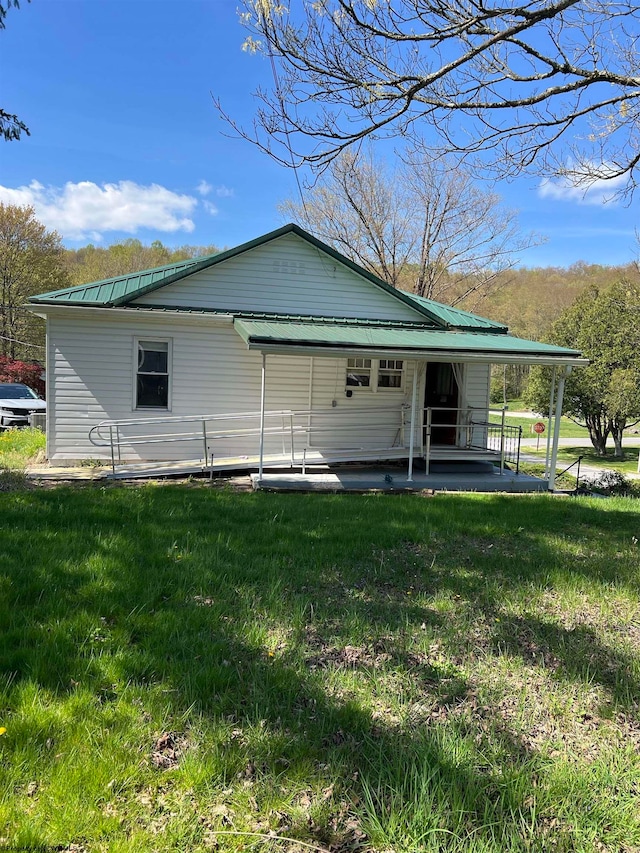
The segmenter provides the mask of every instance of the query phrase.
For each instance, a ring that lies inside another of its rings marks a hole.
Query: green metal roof
[[[142,293],[185,277],[206,266],[206,262],[215,256],[208,257],[188,260],[139,272],[32,296],[29,301],[34,304],[62,304],[98,307],[110,307],[127,302],[138,297]]]
[[[386,328],[348,324],[323,324],[269,320],[250,320],[238,318],[234,322],[235,327],[250,349],[278,352],[294,351],[342,354],[346,351],[404,352],[417,358],[454,352],[462,356],[505,358],[516,357],[540,363],[586,364],[579,351],[518,338],[502,333],[454,331],[438,329]]]
[[[30,297],[29,302],[35,305],[69,305],[91,307],[126,307],[140,297],[246,252],[288,234],[295,234],[392,296],[401,301],[440,327],[468,328],[506,331],[506,327],[483,318],[394,288],[381,279],[295,224],[291,223],[232,249],[208,256],[184,261],[136,273],[40,294]],[[161,306],[167,310],[172,306]]]
[[[434,319],[433,314],[409,298],[408,294],[396,289],[295,224],[291,223],[237,247],[210,256],[102,281],[45,293],[30,297],[29,302],[33,304],[61,304],[97,307],[117,307],[126,305],[138,298],[199,271],[223,262],[285,235],[294,234],[327,254],[356,273],[430,319]]]
[[[462,329],[480,330],[484,329],[507,333],[507,326],[469,312],[434,301],[414,294],[408,293],[409,298],[419,306],[431,314],[440,325]]]

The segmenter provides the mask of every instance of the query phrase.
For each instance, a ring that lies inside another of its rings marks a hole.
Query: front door
[[[452,365],[448,363],[428,363],[426,372],[424,409],[424,421],[426,425],[427,417],[426,408],[432,408],[432,425],[431,440],[433,444],[448,445],[456,445],[456,427],[459,404],[459,390]]]

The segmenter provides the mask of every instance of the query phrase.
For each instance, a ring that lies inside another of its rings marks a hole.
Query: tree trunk
[[[619,459],[623,459],[623,432],[626,426],[626,419],[616,420],[610,425],[610,432],[614,441],[614,458]]]
[[[585,420],[591,442],[598,456],[606,457],[606,444],[607,438],[610,432],[610,425],[604,425],[601,418],[597,416],[588,416]]]

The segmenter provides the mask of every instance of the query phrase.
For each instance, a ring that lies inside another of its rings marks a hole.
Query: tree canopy
[[[515,175],[527,168],[570,176],[574,182],[621,178],[629,190],[636,186],[639,151],[640,83],[637,40],[640,23],[640,7],[629,2],[598,2],[594,0],[546,0],[507,4],[494,0],[336,0],[245,0],[241,20],[249,32],[244,48],[278,57],[281,72],[272,89],[257,92],[262,102],[252,131],[239,130],[285,164],[326,164],[346,147],[365,138],[386,135],[410,137],[432,127],[443,151],[479,156],[500,175]]]
[[[623,279],[605,291],[591,286],[555,322],[549,336],[550,342],[579,349],[590,361],[589,366],[573,372],[567,380],[564,399],[563,412],[587,427],[593,446],[600,455],[605,455],[608,435],[614,439],[616,456],[622,456],[622,439],[624,429],[640,419],[640,284]],[[533,369],[526,398],[535,410],[547,414],[549,405],[549,369]]]
[[[159,239],[147,246],[134,237],[104,247],[91,244],[77,249],[65,249],[64,260],[72,284],[77,285],[162,266],[182,260],[213,254],[219,251],[215,246],[183,246],[174,248],[166,247]]]
[[[62,264],[63,252],[59,235],[54,231],[49,231],[36,219],[33,207],[26,206],[6,205],[0,202],[0,354],[11,357],[44,358],[44,323],[25,308],[25,301],[33,294],[64,287],[70,282]]]

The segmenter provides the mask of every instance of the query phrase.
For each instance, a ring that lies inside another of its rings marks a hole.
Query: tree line
[[[324,238],[397,287],[435,297],[448,304],[456,304],[508,325],[512,334],[580,349],[593,362],[589,368],[575,371],[568,385],[564,410],[586,427],[596,450],[604,455],[607,437],[611,436],[620,455],[623,431],[640,416],[640,275],[634,263],[620,268],[578,263],[568,268],[514,268],[506,263],[484,272],[481,263],[471,264],[472,250],[456,265],[455,254],[431,242],[428,248],[439,259],[433,269],[423,260],[427,250],[421,243],[420,216],[406,216],[404,224],[397,210],[392,228],[385,212],[393,213],[393,192],[384,203],[376,192],[369,198],[378,200],[365,217],[368,229],[353,219],[354,246],[347,245],[348,229],[319,204],[315,209]],[[132,273],[217,252],[215,245],[168,247],[157,240],[147,246],[137,239],[127,239],[105,247],[90,244],[76,249],[65,249],[58,234],[45,228],[36,218],[33,208],[0,204],[0,353],[5,359],[44,363],[44,324],[25,307],[28,297],[34,294]],[[527,369],[510,365],[497,373],[495,385],[509,395],[519,396],[526,391],[535,410],[546,411],[549,378],[545,371],[534,371],[530,381]],[[354,214],[356,193],[344,194],[345,222]],[[392,234],[404,234],[404,244],[393,249]],[[314,225],[308,204],[303,217],[307,227]],[[297,212],[293,201],[284,206],[288,212]],[[485,241],[477,240],[486,255],[489,251]],[[377,176],[369,176],[369,189],[376,184]],[[461,221],[472,222],[466,209]],[[465,252],[474,241],[467,235]],[[378,240],[379,253],[369,249]],[[336,238],[331,228],[343,228]],[[420,290],[427,279],[431,289]]]
[[[45,328],[43,322],[27,309],[26,302],[33,295],[128,274],[218,252],[214,245],[168,247],[157,240],[146,246],[138,239],[126,239],[104,247],[91,244],[76,249],[64,248],[60,235],[48,229],[38,221],[33,208],[0,203],[0,355],[13,359],[44,361]]]

